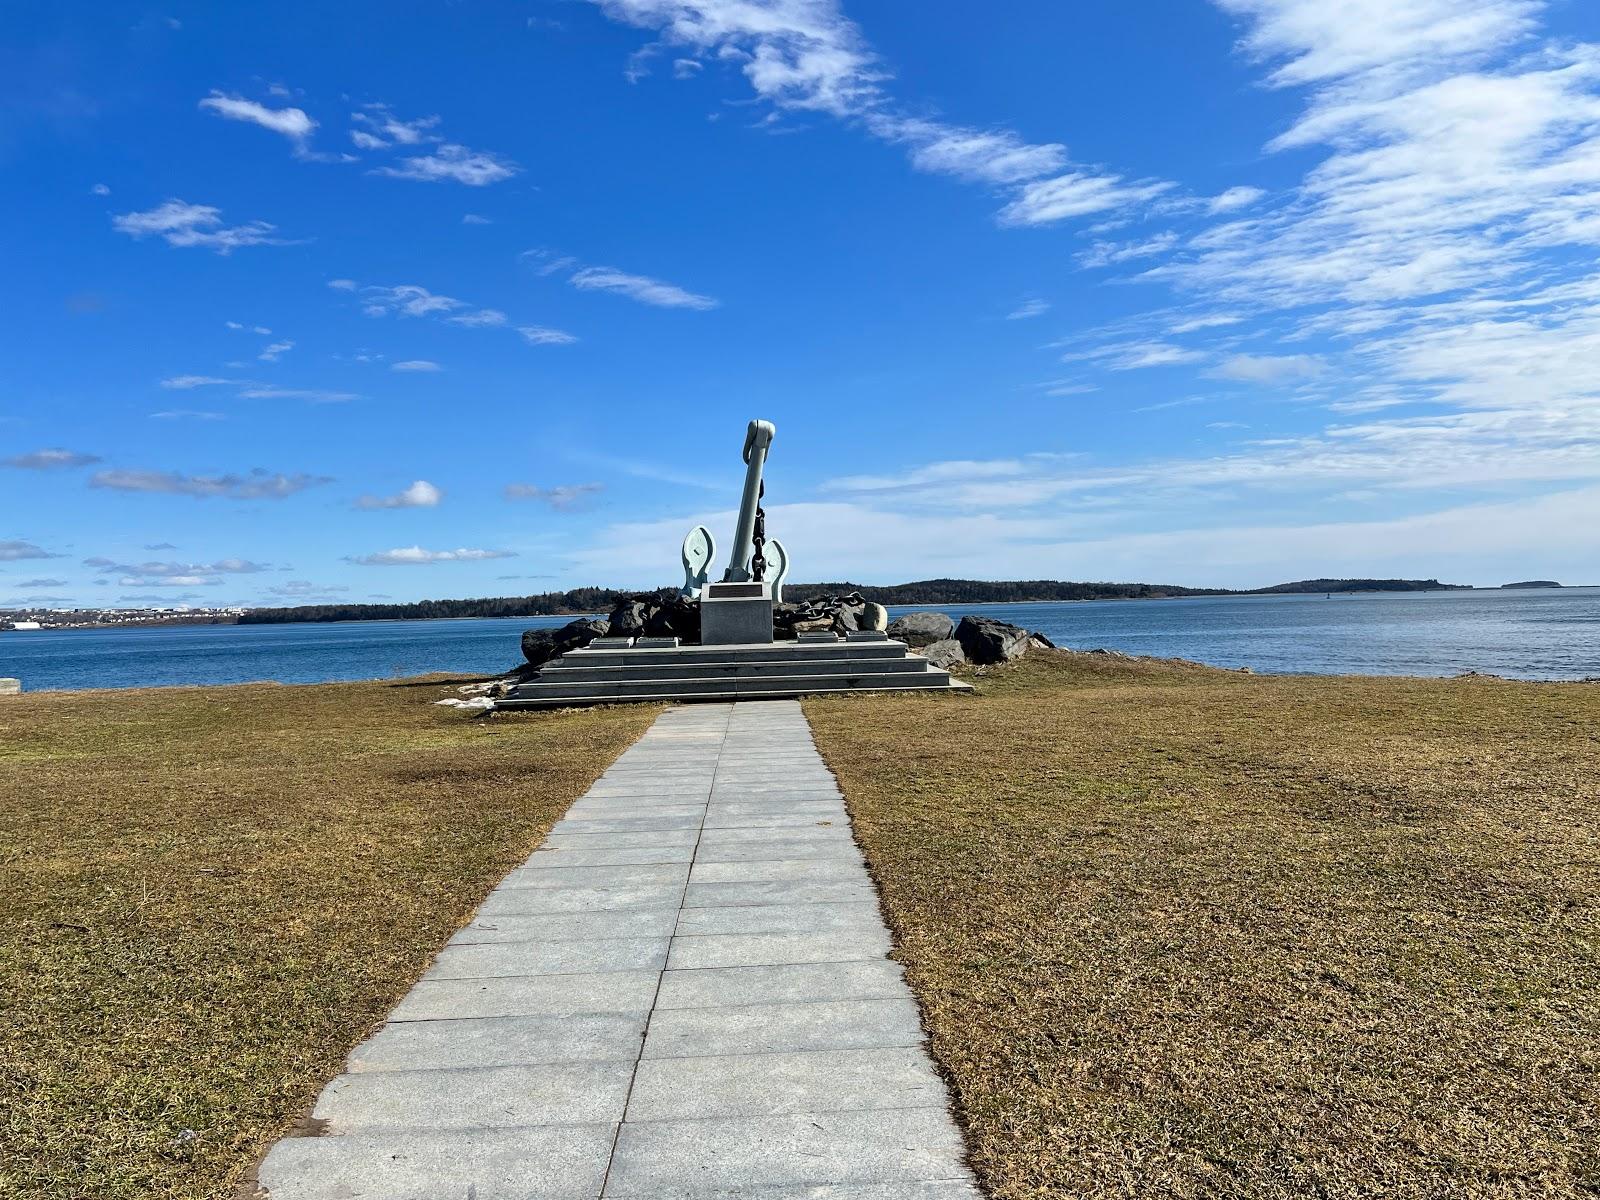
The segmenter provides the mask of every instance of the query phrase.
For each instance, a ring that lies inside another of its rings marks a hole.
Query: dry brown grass
[[[498,878],[536,845],[555,818],[653,718],[655,707],[518,715],[477,722],[428,703],[450,688],[375,683],[33,695],[0,699],[0,1196],[22,1198],[224,1197],[258,1152],[306,1107],[347,1053],[400,996]]]
[[[981,697],[816,698],[805,703],[823,752],[840,777],[915,990],[924,1004],[935,1054],[954,1085],[980,1176],[995,1197],[1580,1196],[1600,1189],[1600,686],[1269,676],[1041,654],[980,679]]]

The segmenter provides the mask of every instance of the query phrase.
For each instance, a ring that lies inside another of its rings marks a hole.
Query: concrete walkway
[[[258,1180],[273,1200],[519,1200],[608,1197],[875,1200],[977,1200],[945,1090],[922,1045],[917,1008],[901,976],[834,779],[817,753],[798,702],[770,700],[669,709],[569,811],[525,865],[511,872],[317,1102],[324,1136],[285,1138],[263,1161]]]

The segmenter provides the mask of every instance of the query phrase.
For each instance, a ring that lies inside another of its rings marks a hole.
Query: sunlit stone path
[[[314,1114],[323,1136],[285,1138],[261,1165],[258,1181],[272,1200],[520,1200],[579,1197],[931,1200],[977,1198],[944,1088],[923,1047],[918,1012],[897,965],[835,781],[818,755],[798,702],[767,700],[669,709],[582,797],[523,866],[511,872],[320,1098]]]

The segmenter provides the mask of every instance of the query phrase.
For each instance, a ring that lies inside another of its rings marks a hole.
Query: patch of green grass
[[[940,1064],[951,1080],[981,1179],[998,1200],[1088,1196],[1287,1197],[1595,1195],[1600,1177],[1600,687],[1491,681],[1246,676],[1197,667],[1050,652],[977,676],[979,697],[817,697],[805,703],[822,751],[839,776]]]
[[[22,695],[0,699],[0,1187],[0,1195],[37,1200],[225,1197],[261,1149],[296,1118],[500,877],[534,848],[554,820],[656,716],[655,706],[511,715],[480,722],[428,702],[454,692],[442,684],[367,683]]]

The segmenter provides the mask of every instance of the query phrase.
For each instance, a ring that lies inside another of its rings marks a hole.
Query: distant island
[[[1532,580],[1508,583],[1501,585],[1502,589],[1527,589],[1550,588],[1559,588],[1564,585],[1556,581],[1538,580]]]
[[[1164,584],[1055,581],[987,581],[944,578],[883,586],[862,585],[845,581],[784,585],[785,599],[800,601],[823,595],[859,592],[864,598],[885,605],[963,604],[1155,599],[1208,596],[1378,592],[1409,592],[1470,589],[1471,585],[1445,584],[1436,579],[1310,579],[1254,589],[1195,588]],[[485,618],[583,614],[609,611],[620,599],[638,592],[593,587],[516,597],[428,600],[407,604],[328,604],[246,610],[236,617],[239,624],[454,618]]]

